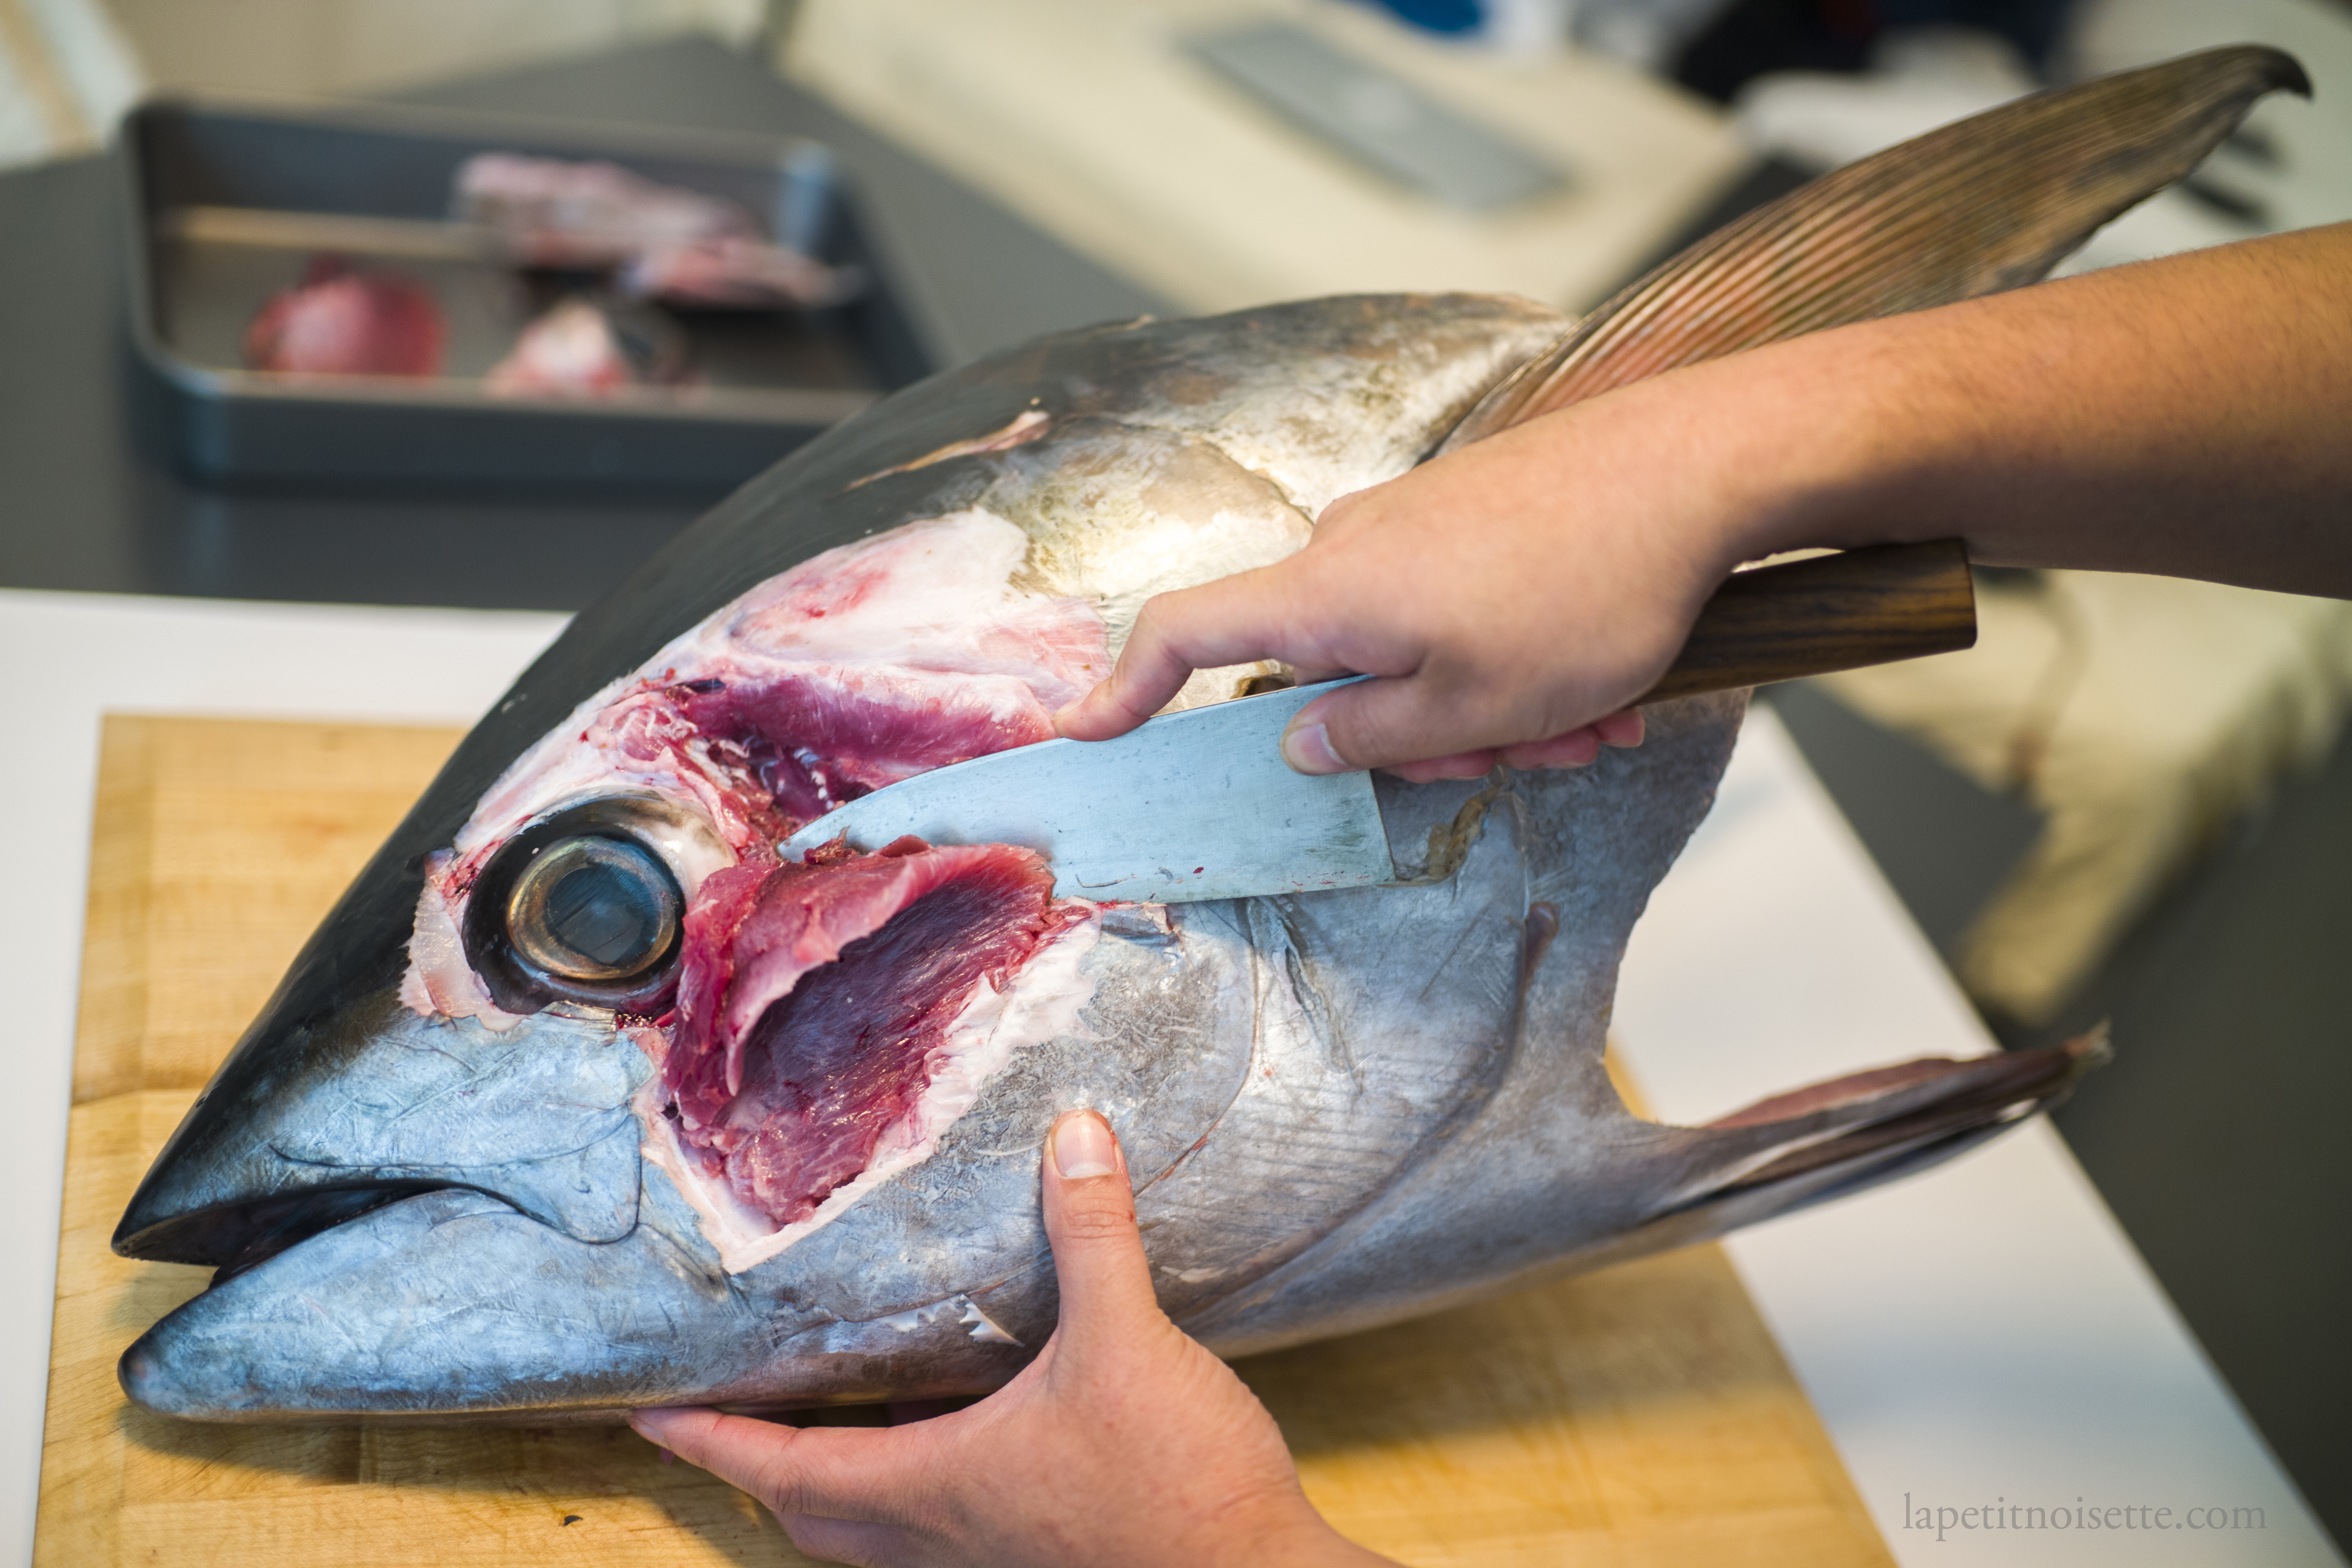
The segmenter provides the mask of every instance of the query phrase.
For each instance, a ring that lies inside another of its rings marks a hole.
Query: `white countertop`
[[[2337,1564],[2341,1562],[2054,1132],[2042,1122],[1925,1176],[1738,1234],[1728,1248],[1902,1563]],[[29,1115],[0,1146],[7,1192],[0,1244],[22,1263],[0,1280],[0,1554],[28,1561],[33,1531],[99,716],[118,710],[464,723],[480,713],[562,625],[556,616],[131,599],[0,592],[0,668],[17,669],[16,761],[0,782],[0,807],[16,830],[8,898],[0,901],[0,992],[12,1000],[11,1083]],[[1616,1027],[1635,1076],[1661,1114],[1696,1119],[1802,1082],[1918,1055],[1979,1053],[1992,1045],[1775,721],[1761,714],[1749,724],[1716,813],[1655,897],[1627,960]],[[2013,1530],[1906,1528],[1911,1508],[2170,1509],[2172,1529]],[[2190,1508],[2261,1509],[2265,1528],[2221,1533],[2178,1529]]]
[[[2339,1564],[2337,1554],[2053,1128],[2041,1120],[1925,1174],[1735,1234],[1725,1243],[1898,1561],[1906,1565]],[[1801,1084],[1916,1057],[1978,1055],[1995,1045],[1779,723],[1763,710],[1752,714],[1716,806],[1637,926],[1622,975],[1614,1030],[1654,1114],[1696,1121]],[[2156,1521],[2165,1508],[2173,1529],[1909,1529],[1907,1509],[2055,1508],[2149,1510],[2115,1518]],[[2181,1528],[2189,1510],[2260,1509],[2264,1529],[2221,1532]]]
[[[15,1195],[0,1208],[0,1254],[20,1261],[0,1277],[0,1563],[29,1563],[35,1525],[89,851],[101,715],[110,710],[470,724],[564,624],[551,615],[266,605],[0,591],[0,668],[16,669],[11,765],[0,771],[0,819],[11,824],[10,873],[0,906],[0,993],[12,1002],[7,1065],[12,1097],[25,1113],[0,1142],[0,1189]]]

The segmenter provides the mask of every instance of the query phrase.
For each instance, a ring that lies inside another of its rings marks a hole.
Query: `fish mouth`
[[[326,1017],[289,1026],[310,1050],[286,1052],[297,1065],[249,1075],[225,1070],[197,1100],[134,1194],[112,1239],[121,1256],[246,1273],[326,1232],[404,1199],[445,1189],[472,1190],[581,1243],[614,1242],[638,1224],[642,1131],[632,1100],[652,1070],[641,1051],[606,1021],[549,1011],[496,1031],[475,1020],[420,1017],[387,986]]]
[[[381,1181],[235,1204],[169,1224],[142,1244],[133,1257],[215,1267],[210,1288],[217,1287],[298,1247],[320,1234],[402,1199],[446,1189],[417,1182]]]

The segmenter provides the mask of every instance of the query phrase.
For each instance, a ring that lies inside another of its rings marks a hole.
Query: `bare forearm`
[[[1692,373],[1690,392],[1736,428],[1724,451],[1727,471],[1749,493],[1726,514],[1740,555],[1800,546],[1964,536],[1979,562],[2160,573],[2352,597],[2352,224],[2165,259],[1810,337]]]
[[[1413,777],[1475,776],[1492,766],[1575,765],[1639,732],[1604,728],[1664,669],[1707,596],[1739,562],[1790,549],[1963,537],[1977,562],[2159,573],[2352,598],[2352,224],[2221,248],[1813,334],[1670,373],[1535,417],[1332,504],[1306,550],[1276,566],[1151,601],[1109,681],[1061,717],[1065,732],[1091,739],[1121,732],[1168,700],[1192,668],[1275,657],[1309,672],[1349,670],[1383,678],[1318,698],[1294,719],[1285,753],[1307,772],[1395,764]]]

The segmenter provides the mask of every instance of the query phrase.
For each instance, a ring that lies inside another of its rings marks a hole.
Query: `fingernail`
[[[1065,1180],[1087,1179],[1117,1173],[1116,1140],[1102,1117],[1091,1111],[1076,1111],[1063,1118],[1052,1133],[1053,1152],[1058,1174]]]
[[[1637,709],[1615,714],[1597,722],[1595,727],[1604,744],[1621,748],[1637,747],[1643,743],[1645,726],[1643,713]]]
[[[1285,732],[1281,742],[1284,760],[1296,771],[1313,776],[1350,771],[1349,764],[1336,752],[1329,742],[1326,726],[1320,722],[1296,726]]]
[[[1066,734],[1066,722],[1076,715],[1081,704],[1082,699],[1065,705],[1054,713],[1052,722],[1056,735]]]

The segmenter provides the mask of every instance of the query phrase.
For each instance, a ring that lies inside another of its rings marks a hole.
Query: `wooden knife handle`
[[[1872,546],[1737,573],[1703,606],[1686,644],[1666,673],[1637,703],[1762,684],[1965,648],[1977,640],[1973,590],[1963,542],[1954,538],[1923,543]]]

